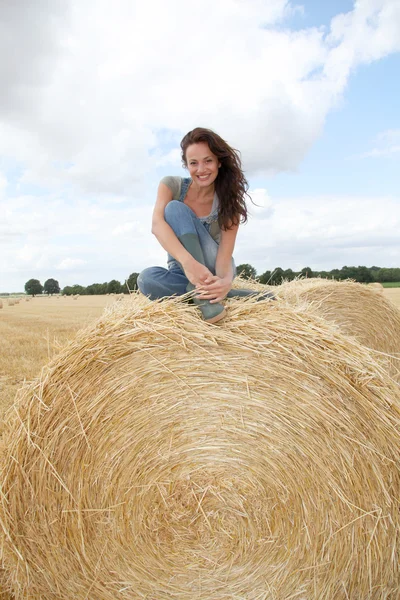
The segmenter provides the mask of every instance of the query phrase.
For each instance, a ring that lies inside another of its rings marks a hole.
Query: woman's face
[[[189,172],[192,179],[198,185],[202,187],[206,187],[212,184],[218,176],[218,170],[220,166],[218,159],[211,151],[207,143],[205,142],[201,142],[188,146],[186,153],[186,161]]]

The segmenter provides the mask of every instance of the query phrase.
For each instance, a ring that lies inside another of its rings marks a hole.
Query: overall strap
[[[181,189],[180,195],[179,197],[179,201],[183,202],[185,198],[190,185],[192,180],[191,180],[190,176],[189,178],[182,178]]]

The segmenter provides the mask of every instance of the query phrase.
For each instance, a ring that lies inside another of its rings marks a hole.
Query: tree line
[[[383,282],[400,282],[400,268],[383,268],[376,266],[369,267],[363,266],[344,266],[340,269],[334,269],[330,271],[320,271],[312,270],[309,266],[297,271],[278,267],[258,275],[256,269],[249,263],[237,265],[237,274],[246,279],[255,279],[263,284],[278,285],[285,281],[290,281],[298,277],[319,277],[340,280],[351,279],[361,283]],[[60,288],[58,281],[52,278],[45,281],[44,286],[38,279],[30,279],[25,285],[25,292],[31,296],[39,295],[44,293],[50,295],[61,293],[67,295],[96,295],[128,293],[137,289],[137,280],[139,273],[134,272],[130,274],[126,281],[122,282],[114,279],[108,282],[96,283],[86,286],[77,284]]]
[[[125,282],[121,283],[120,281],[114,280],[103,283],[94,283],[88,286],[84,286],[77,284],[70,286],[66,286],[61,289],[58,281],[52,278],[45,281],[44,286],[38,279],[31,279],[24,284],[25,292],[30,295],[35,296],[43,294],[54,295],[52,294],[75,295],[96,295],[128,293],[133,290],[137,289],[137,278],[140,273],[132,273]]]
[[[376,266],[369,267],[363,266],[344,266],[340,269],[334,269],[330,271],[321,271],[313,270],[309,267],[305,267],[299,271],[294,271],[290,269],[285,270],[279,267],[272,270],[268,270],[258,276],[255,269],[249,264],[244,264],[237,267],[238,275],[240,271],[243,278],[255,278],[261,283],[265,284],[278,285],[285,281],[290,281],[298,277],[317,277],[341,280],[351,279],[361,283],[368,283],[377,282],[381,283],[388,282],[400,282],[400,268],[384,268]]]

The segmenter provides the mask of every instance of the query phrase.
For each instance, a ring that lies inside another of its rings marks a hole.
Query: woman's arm
[[[239,225],[234,225],[231,229],[225,230],[221,230],[221,237],[216,260],[216,275],[222,279],[228,279],[231,283],[233,278],[232,259]]]

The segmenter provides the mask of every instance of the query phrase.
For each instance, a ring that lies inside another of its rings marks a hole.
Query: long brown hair
[[[245,223],[247,220],[247,209],[245,199],[249,185],[242,170],[241,161],[238,151],[229,146],[220,136],[211,130],[204,128],[198,127],[187,133],[181,141],[182,159],[183,166],[187,168],[186,153],[187,149],[190,145],[202,142],[206,142],[212,152],[218,159],[221,165],[215,183],[215,190],[220,201],[219,205],[218,220],[219,226],[224,229],[229,229],[234,225],[238,225],[240,222]]]

